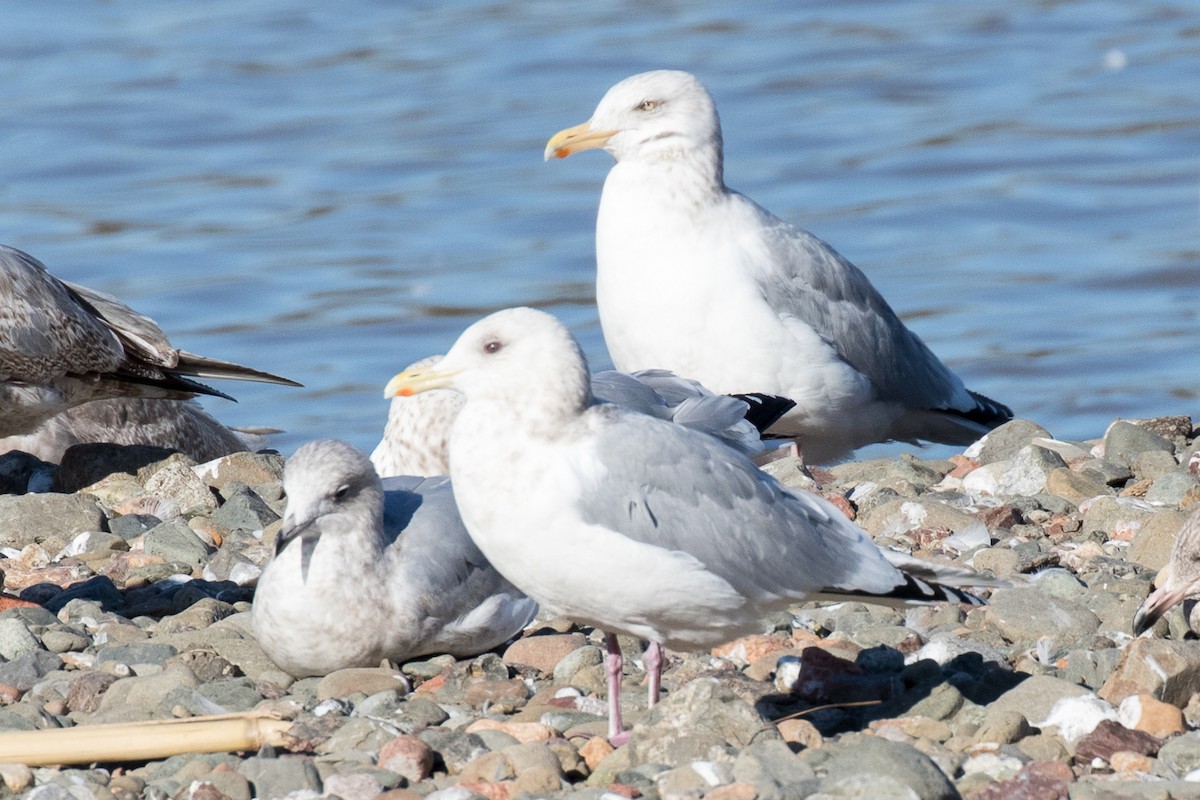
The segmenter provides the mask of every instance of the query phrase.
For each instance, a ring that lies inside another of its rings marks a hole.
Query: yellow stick
[[[173,720],[159,720],[0,733],[0,763],[23,763],[30,766],[81,764],[158,759],[180,754],[256,750],[264,745],[285,746],[284,733],[292,723],[249,713],[221,715]]]

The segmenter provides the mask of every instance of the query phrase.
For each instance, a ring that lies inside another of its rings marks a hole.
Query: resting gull
[[[655,71],[632,76],[609,89],[589,121],[552,136],[544,150],[547,159],[601,147],[617,160],[605,181],[596,226],[597,304],[607,347],[618,370],[665,368],[722,393],[757,392],[788,397],[796,404],[769,432],[796,438],[808,462],[834,461],[869,443],[891,440],[967,444],[1013,416],[1007,407],[971,391],[899,319],[863,273],[822,240],[788,224],[724,184],[722,139],[717,110],[707,90],[693,75],[677,71]]]
[[[121,397],[91,401],[68,409],[49,418],[30,433],[0,438],[0,454],[18,449],[48,462],[59,463],[66,449],[74,444],[103,442],[126,445],[145,445],[176,450],[201,463],[236,452],[260,447],[266,442],[263,436],[225,427],[194,401]]]
[[[1139,635],[1153,627],[1156,622],[1174,606],[1190,596],[1200,593],[1200,507],[1196,508],[1184,523],[1174,540],[1164,579],[1159,587],[1147,597],[1135,614],[1132,627],[1135,635]]]
[[[749,455],[757,455],[765,449],[757,426],[765,427],[776,420],[791,405],[770,397],[732,397],[713,394],[695,381],[680,378],[664,370],[648,370],[631,374],[606,369],[592,375],[592,390],[596,397],[715,435]],[[462,395],[453,389],[442,389],[408,397],[392,397],[383,437],[371,454],[371,461],[381,476],[404,475],[445,475],[449,471],[447,448],[450,429],[464,402]],[[406,370],[428,368],[443,357],[435,355],[413,362]]]
[[[229,397],[192,378],[248,380],[299,386],[293,381],[236,364],[192,354],[173,347],[157,324],[109,295],[52,277],[37,258],[0,244],[0,437],[33,432],[42,422],[66,409],[92,400],[125,396],[184,400],[202,394]]]
[[[284,483],[288,504],[274,554],[259,579],[252,608],[252,627],[263,649],[278,666],[294,676],[320,675],[351,666],[375,666],[384,658],[398,663],[431,654],[476,655],[507,641],[533,619],[537,607],[490,567],[462,526],[448,478],[394,478],[382,483],[365,455],[340,440],[320,440],[301,446],[285,465]]]
[[[615,634],[624,633],[650,641],[645,657],[652,705],[659,692],[663,646],[685,650],[704,649],[761,629],[765,617],[804,600],[854,598],[901,605],[945,600],[978,603],[979,599],[936,582],[987,586],[992,580],[965,570],[941,567],[882,550],[830,503],[810,493],[789,491],[738,452],[710,436],[593,398],[586,362],[578,344],[562,324],[544,312],[523,308],[495,312],[467,329],[444,358],[434,366],[397,374],[387,386],[391,395],[454,387],[467,397],[450,437],[450,472],[463,521],[482,552],[500,572],[545,609],[606,632],[610,739],[623,739],[619,697],[621,657]]]

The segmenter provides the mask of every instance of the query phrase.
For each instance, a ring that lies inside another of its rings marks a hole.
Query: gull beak
[[[604,147],[610,138],[618,132],[614,130],[596,131],[590,128],[591,121],[557,132],[547,143],[544,153],[544,158],[547,162],[552,158],[565,158],[575,153],[590,149],[600,148]]]
[[[384,389],[384,398],[389,399],[395,397],[407,397],[431,390],[450,387],[459,370],[438,370],[434,364],[433,367],[421,367],[409,369],[401,372],[392,377]]]
[[[306,581],[313,553],[321,531],[314,529],[315,517],[298,523],[289,524],[285,518],[285,526],[280,530],[275,541],[275,555],[278,556],[294,540],[298,538],[301,540],[301,565],[302,581]]]

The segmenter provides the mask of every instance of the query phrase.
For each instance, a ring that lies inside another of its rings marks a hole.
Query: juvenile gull
[[[398,663],[431,654],[476,655],[500,644],[520,631],[536,614],[536,604],[513,587],[491,567],[462,527],[448,478],[394,478],[382,483],[364,454],[340,440],[320,440],[303,445],[285,464],[284,485],[288,503],[274,553],[259,579],[252,608],[252,627],[263,649],[280,668],[297,677],[323,674],[353,666],[376,666],[385,658]]]
[[[1163,584],[1151,593],[1135,613],[1133,624],[1133,633],[1138,635],[1152,628],[1157,621],[1173,607],[1188,597],[1200,592],[1200,507],[1197,507],[1184,523],[1174,540]]]
[[[703,649],[760,630],[765,617],[809,599],[853,598],[899,604],[945,600],[979,602],[977,598],[923,579],[963,584],[989,584],[982,576],[884,552],[830,503],[812,494],[787,490],[740,453],[707,435],[611,404],[595,401],[583,352],[566,328],[550,315],[530,309],[508,309],[471,325],[437,365],[395,375],[385,391],[400,395],[453,386],[467,397],[450,437],[450,473],[465,526],[482,551],[500,572],[547,610],[606,631],[610,738],[623,739],[619,697],[621,658],[615,635],[621,632],[651,641],[645,656],[652,705],[659,692],[663,646],[684,650]]]
[[[146,445],[177,450],[201,464],[232,453],[263,446],[265,437],[225,427],[194,401],[121,397],[91,401],[65,410],[44,421],[31,433],[0,438],[0,453],[16,450],[27,452],[45,461],[58,463],[67,448],[75,444],[103,442],[128,445]]]
[[[891,440],[967,444],[1013,416],[1007,407],[969,390],[899,319],[863,273],[822,240],[788,224],[724,184],[721,127],[712,97],[698,79],[682,71],[655,71],[632,76],[609,89],[589,121],[554,135],[545,148],[546,159],[601,147],[617,160],[604,183],[596,227],[597,305],[607,347],[618,370],[665,368],[722,393],[756,392],[784,396],[797,404],[770,432],[797,438],[806,459],[816,464],[835,460],[868,443]]]
[[[126,396],[183,400],[201,394],[229,397],[192,378],[215,378],[257,381],[299,386],[293,381],[236,364],[192,354],[173,347],[157,324],[109,295],[54,278],[36,258],[13,248],[0,245],[0,436],[30,433],[47,419],[71,407],[96,399]]]
[[[608,370],[592,375],[592,389],[597,398],[712,434],[751,456],[762,452],[764,448],[757,425],[765,427],[776,420],[790,404],[780,405],[777,398],[737,398],[713,394],[695,381],[680,378],[665,370],[648,370],[631,374]],[[449,472],[447,448],[450,429],[464,401],[460,393],[452,389],[441,389],[409,397],[392,397],[383,437],[371,454],[371,461],[381,476],[402,475],[443,475]],[[409,365],[408,370],[430,367],[443,357],[436,354]]]

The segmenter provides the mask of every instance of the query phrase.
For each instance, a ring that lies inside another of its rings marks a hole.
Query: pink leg
[[[643,662],[648,678],[648,707],[652,707],[657,704],[660,695],[663,660],[663,651],[660,643],[651,640],[643,656]]]
[[[623,660],[619,644],[616,635],[606,632],[604,641],[607,653],[605,660],[608,694],[609,715],[608,736],[609,741],[615,746],[619,746],[628,742],[629,732],[624,732],[620,704],[620,700]]]

